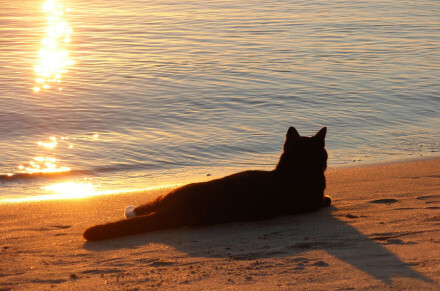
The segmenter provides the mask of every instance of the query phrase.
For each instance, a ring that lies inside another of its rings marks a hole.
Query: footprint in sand
[[[32,283],[49,284],[58,284],[63,283],[67,281],[66,279],[35,279],[30,281]]]
[[[413,242],[405,242],[397,237],[401,237],[406,236],[413,234],[421,233],[424,231],[415,231],[413,232],[407,232],[397,233],[393,232],[389,233],[374,233],[369,236],[372,240],[383,242],[389,244],[413,244]]]
[[[51,231],[55,229],[67,229],[73,227],[70,225],[51,225],[51,226],[36,228],[30,228],[27,230],[36,231]]]
[[[33,230],[41,231],[45,231],[62,230],[67,229],[73,227],[70,225],[50,225],[52,226],[44,227],[43,227],[39,229],[35,229]],[[67,234],[65,233],[57,233],[53,235],[56,236],[62,236]]]
[[[424,195],[426,196],[421,196],[415,198],[418,200],[424,200],[440,198],[440,195]]]
[[[115,274],[123,272],[124,271],[119,269],[113,268],[110,268],[106,269],[91,269],[85,270],[79,273],[84,274]]]
[[[329,266],[329,264],[323,261],[318,261],[314,263],[313,262],[312,266],[325,267]]]
[[[429,176],[425,176],[422,178],[440,178],[440,175],[427,175]],[[423,177],[418,176],[413,176],[415,177],[411,177],[411,179],[419,179]]]
[[[386,241],[386,244],[391,245],[396,245],[413,244],[417,244],[417,243],[409,241],[404,241],[400,239],[390,239]]]
[[[369,203],[380,204],[391,204],[399,202],[399,200],[395,199],[379,199],[375,200],[369,201]]]
[[[359,217],[357,215],[353,215],[349,213],[350,214],[346,214],[345,217],[353,219],[354,219]]]
[[[149,266],[154,267],[162,267],[171,266],[175,265],[175,263],[167,261],[156,261],[151,263],[150,262]]]
[[[289,264],[294,266],[294,269],[297,270],[303,270],[307,267],[313,266],[316,267],[328,267],[329,265],[328,263],[322,260],[311,260],[306,258],[300,257],[298,258],[294,258],[289,260]]]
[[[424,195],[426,196],[422,196],[416,197],[417,200],[421,200],[425,202],[427,204],[440,203],[440,195]]]
[[[50,227],[54,228],[61,229],[67,229],[73,227],[70,225],[53,225]]]

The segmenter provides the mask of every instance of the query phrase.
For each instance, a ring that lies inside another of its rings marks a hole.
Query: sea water
[[[436,0],[402,1],[381,0],[353,1],[288,1],[284,0],[250,1],[220,0],[213,1],[171,0],[144,1],[134,0],[32,0],[12,1],[0,0],[0,200],[58,194],[72,198],[84,195],[142,189],[175,183],[203,180],[246,169],[272,169],[277,163],[288,127],[295,126],[302,135],[312,135],[325,125],[329,128],[326,141],[330,166],[365,164],[426,156],[438,156],[440,150],[440,2]]]

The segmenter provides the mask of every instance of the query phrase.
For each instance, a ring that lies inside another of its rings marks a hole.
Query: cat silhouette
[[[261,220],[279,216],[296,214],[318,210],[322,207],[329,206],[332,199],[324,194],[326,182],[324,173],[327,167],[327,153],[325,149],[325,139],[327,128],[323,128],[312,137],[302,137],[294,127],[289,127],[281,156],[275,169],[268,171],[252,170],[238,173],[210,181],[190,184],[178,188],[132,210],[133,217],[101,225],[92,226],[84,231],[83,236],[87,241],[94,241],[159,230],[175,228],[186,226],[196,227],[223,223]]]

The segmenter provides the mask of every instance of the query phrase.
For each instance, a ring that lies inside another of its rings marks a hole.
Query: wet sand
[[[152,233],[87,244],[80,234],[88,226],[122,218],[125,205],[135,205],[145,202],[145,193],[101,196],[78,200],[48,201],[0,205],[0,290],[38,289],[101,290],[199,289],[268,290],[284,289],[299,290],[362,290],[366,289],[395,290],[440,290],[440,158],[388,164],[331,169],[327,171],[327,194],[333,197],[333,206],[317,212],[257,222],[228,224],[196,229],[186,228]],[[153,194],[160,194],[167,190],[161,189]]]

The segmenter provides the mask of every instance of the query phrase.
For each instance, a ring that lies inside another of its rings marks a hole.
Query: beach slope
[[[80,234],[88,226],[122,218],[125,205],[144,203],[147,193],[101,196],[77,200],[48,201],[0,204],[0,290],[45,289],[94,290],[200,289],[269,290],[284,289],[305,290],[353,290],[375,289],[386,290],[440,290],[440,158],[378,165],[329,169],[327,173],[328,186],[325,193],[333,197],[333,206],[313,213],[284,217],[258,222],[228,224],[195,229],[187,228],[152,233],[87,244]],[[151,194],[157,195],[167,190],[161,189]]]

